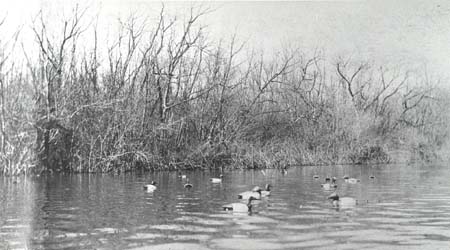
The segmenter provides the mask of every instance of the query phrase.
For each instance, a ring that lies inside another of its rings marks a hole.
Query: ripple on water
[[[286,248],[292,248],[296,249],[303,248],[308,249],[312,247],[316,248],[317,247],[328,247],[328,249],[335,249],[333,245],[337,242],[336,241],[328,239],[314,239],[316,240],[300,241],[302,242],[289,243],[282,245]]]
[[[157,238],[161,238],[166,237],[166,236],[162,234],[148,233],[138,233],[131,235],[124,238],[124,239],[129,240],[153,240]]]
[[[212,235],[200,234],[185,234],[181,235],[179,234],[177,235],[168,235],[167,238],[177,241],[194,241],[205,242],[212,238]]]
[[[374,217],[370,218],[360,218],[357,220],[361,221],[372,222],[377,224],[378,226],[381,222],[381,224],[401,224],[399,223],[406,224],[410,223],[413,221],[420,221],[420,219],[415,219],[408,217],[401,218],[387,217]]]
[[[173,221],[177,221],[195,223],[210,226],[221,226],[225,225],[230,224],[230,222],[223,220],[215,220],[207,219],[199,217],[189,216],[183,216],[178,218],[177,218]]]
[[[308,230],[319,227],[317,225],[307,224],[287,224],[277,227],[281,229],[292,230]]]
[[[3,245],[9,248],[24,248],[30,244],[32,249],[155,249],[159,250],[220,249],[281,249],[285,250],[310,249],[406,249],[449,249],[450,235],[450,193],[450,187],[446,182],[444,190],[425,187],[414,188],[409,185],[411,178],[423,178],[432,183],[433,176],[416,176],[410,171],[398,173],[396,169],[382,168],[376,173],[377,181],[369,185],[340,185],[340,193],[354,197],[378,201],[360,205],[350,211],[334,210],[319,186],[313,186],[309,168],[298,168],[289,173],[296,178],[276,177],[270,180],[276,187],[271,198],[255,203],[256,214],[221,212],[221,205],[238,201],[234,195],[256,184],[260,185],[268,179],[249,179],[240,173],[230,172],[230,177],[221,186],[197,185],[199,193],[185,191],[182,185],[162,185],[154,195],[136,191],[136,186],[127,187],[131,183],[136,183],[135,179],[124,182],[125,178],[96,178],[97,182],[86,182],[78,175],[75,183],[45,181],[46,189],[42,193],[42,198],[27,197],[32,204],[22,206],[25,199],[17,198],[19,202],[0,201],[0,205],[16,206],[4,215],[0,215],[3,225],[0,229],[0,250]],[[322,168],[321,176],[336,171],[337,176],[345,174],[358,177],[363,168],[348,168],[344,171],[334,166],[329,168]],[[34,207],[37,213],[23,214],[19,212],[21,207]],[[169,179],[151,177],[161,183],[171,183]],[[65,191],[66,184],[73,185],[70,194]],[[443,174],[450,178],[450,171],[446,170]],[[171,176],[170,172],[160,176]],[[413,174],[408,178],[402,177]]]
[[[203,227],[190,225],[176,224],[161,224],[163,225],[159,225],[149,226],[150,229],[154,229],[166,231],[180,231],[195,232],[214,233],[218,231],[218,229],[217,228],[207,227]]]
[[[136,248],[132,248],[129,250],[150,250],[148,249],[155,250],[209,250],[211,249],[207,247],[200,244],[188,243],[167,243],[169,244],[149,245],[145,246]]]
[[[115,234],[119,233],[128,232],[128,230],[124,228],[110,228],[107,227],[103,228],[97,228],[93,230],[101,233],[110,234]]]
[[[374,242],[394,243],[410,239],[410,236],[402,234],[398,232],[391,232],[383,230],[379,230],[369,229],[367,230],[362,229],[358,230],[354,230],[341,232],[330,232],[325,235],[330,236],[337,237],[343,237],[343,236],[347,237],[349,241],[358,242]]]
[[[306,232],[300,233],[286,232],[284,233],[279,235],[278,239],[282,242],[290,243],[295,242],[300,242],[313,241],[317,240],[321,237],[323,233],[320,234],[316,233],[304,233]]]
[[[233,249],[239,250],[243,249],[250,250],[270,250],[283,249],[283,245],[272,240],[260,239],[246,238],[248,239],[240,238],[224,238],[222,239],[217,239],[211,240],[209,245],[214,249]]]
[[[425,222],[421,223],[421,225],[430,226],[445,226],[449,228],[450,228],[450,221],[436,221],[434,222]],[[439,219],[444,220],[444,219],[443,217],[442,219],[440,218],[432,218],[435,219]],[[450,219],[448,218],[444,218],[447,219]]]
[[[318,219],[325,220],[333,217],[330,213],[326,214],[326,213],[324,214],[301,214],[285,216],[285,217],[287,220],[298,219]]]

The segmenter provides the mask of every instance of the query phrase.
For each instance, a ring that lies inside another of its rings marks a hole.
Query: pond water
[[[284,174],[276,170],[266,170],[264,174],[258,170],[236,170],[223,172],[224,178],[221,184],[212,184],[208,178],[218,176],[220,172],[200,171],[185,172],[193,185],[189,191],[183,187],[184,181],[178,178],[176,172],[164,172],[140,174],[125,174],[117,176],[107,174],[87,175],[59,175],[35,177],[0,178],[0,249],[206,249],[430,249],[450,249],[450,167],[442,166],[374,165],[370,166],[332,166],[291,168]],[[222,205],[237,201],[237,193],[252,189],[255,185],[262,186],[270,182],[273,186],[271,197],[253,202],[253,214],[222,211]],[[325,176],[337,176],[337,193],[342,197],[353,197],[359,204],[343,209],[335,209],[327,198],[332,193],[321,188]],[[144,192],[142,185],[157,181],[158,189],[153,193]],[[344,182],[343,175],[359,178],[360,182],[353,184]],[[321,177],[314,180],[314,174]]]

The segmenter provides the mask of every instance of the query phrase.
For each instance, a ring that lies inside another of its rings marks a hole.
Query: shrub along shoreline
[[[166,15],[163,8],[157,21],[147,22],[133,16],[119,23],[120,30],[117,36],[107,41],[99,41],[95,25],[87,25],[85,10],[76,6],[72,16],[58,22],[47,20],[42,11],[31,26],[36,42],[31,48],[22,48],[26,58],[22,63],[5,53],[0,55],[1,121],[0,157],[2,174],[7,175],[48,171],[79,172],[123,172],[137,170],[163,170],[225,167],[232,168],[283,168],[302,165],[387,163],[443,160],[448,151],[450,93],[442,88],[423,71],[412,71],[389,65],[376,65],[367,61],[340,59],[331,61],[318,50],[311,54],[286,48],[270,56],[254,52],[234,37],[229,43],[208,40],[206,26],[199,21],[208,11],[194,10],[184,23]],[[20,36],[14,36],[10,43],[0,43],[4,51],[16,50],[13,44],[20,42]]]

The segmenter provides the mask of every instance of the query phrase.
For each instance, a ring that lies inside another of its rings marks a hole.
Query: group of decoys
[[[262,189],[258,186],[254,187],[251,191],[246,191],[241,193],[237,195],[237,198],[243,200],[247,200],[247,203],[233,203],[227,204],[222,206],[223,210],[227,211],[240,212],[251,212],[252,208],[252,200],[261,200],[262,198],[270,196],[272,184],[266,184],[265,189]],[[349,207],[354,206],[358,203],[354,198],[348,197],[341,197],[336,193],[337,185],[336,183],[337,179],[336,177],[325,177],[325,183],[321,184],[321,187],[326,191],[335,191],[326,198],[331,199],[333,207],[338,208]],[[177,177],[185,181],[184,188],[189,189],[193,187],[186,175],[180,173]],[[148,192],[153,192],[157,189],[156,182],[152,180],[151,184],[144,185],[144,189]],[[351,178],[347,176],[342,177],[346,183],[353,184],[360,182],[360,180],[355,178]],[[221,174],[218,176],[220,177],[210,178],[210,182],[215,184],[222,183],[223,175]],[[314,175],[313,178],[317,179],[321,178],[317,175]],[[369,179],[374,179],[374,176],[370,176]]]
[[[259,186],[254,187],[251,191],[246,191],[239,194],[237,196],[238,199],[247,200],[247,204],[239,203],[232,203],[222,206],[223,210],[227,211],[240,212],[251,212],[252,210],[252,206],[251,202],[254,200],[260,200],[265,197],[267,197],[271,195],[271,189],[272,185],[270,184],[266,184],[265,189],[266,190],[262,190]]]
[[[335,191],[326,198],[330,199],[332,201],[333,207],[337,208],[341,208],[352,207],[356,205],[357,205],[357,200],[351,197],[339,197],[339,195]],[[332,191],[337,189],[337,183],[336,185],[337,178],[335,177],[326,177],[325,179],[325,183],[320,186],[326,191]],[[360,182],[360,179],[352,178],[348,176],[344,176],[343,178],[346,183],[351,184],[356,184]],[[313,176],[314,180],[319,178],[318,174]],[[372,176],[369,176],[370,179],[374,179],[376,177]]]
[[[193,187],[193,183],[192,185],[189,180],[185,174],[179,174],[178,177],[179,178],[183,180],[185,180],[184,188],[189,189]],[[156,184],[158,184],[154,181],[152,181],[151,184],[144,185],[143,188],[148,192],[153,192],[157,189]],[[221,183],[222,181],[223,176],[222,174],[218,177],[220,178],[210,178],[210,181],[213,183]]]

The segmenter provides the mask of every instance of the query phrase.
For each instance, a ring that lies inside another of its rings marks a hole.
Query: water
[[[219,172],[186,172],[194,187],[187,191],[175,172],[163,172],[150,174],[100,175],[58,175],[34,178],[0,178],[0,249],[204,249],[437,249],[450,249],[450,168],[443,166],[376,165],[372,166],[340,166],[291,168],[285,175],[275,170],[266,170],[265,174],[252,170],[224,172],[223,184],[211,184],[208,178],[218,176]],[[221,210],[222,205],[237,201],[236,197],[239,192],[249,190],[255,185],[262,186],[266,183],[272,183],[273,189],[271,197],[254,203],[254,211],[251,215],[226,212]],[[320,186],[325,176],[338,176],[338,192],[341,197],[352,197],[358,200],[357,206],[336,210],[326,198],[331,193],[322,190]],[[156,180],[159,188],[152,194],[144,192],[142,186]],[[362,180],[357,184],[348,184],[341,179],[345,174]],[[313,176],[318,174],[321,178],[314,180]],[[372,174],[376,179],[369,179]]]

